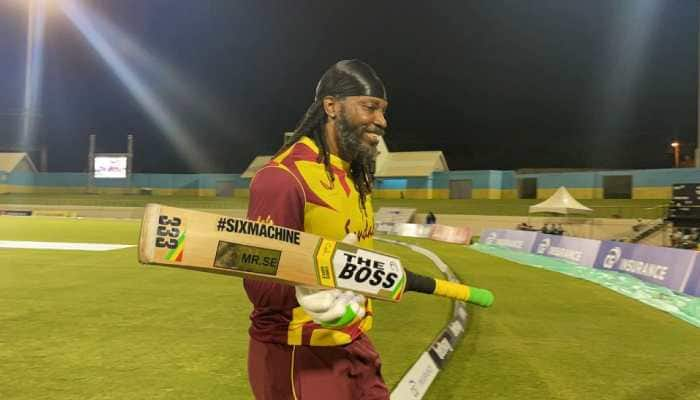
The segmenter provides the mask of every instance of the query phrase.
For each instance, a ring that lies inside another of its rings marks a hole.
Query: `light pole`
[[[37,115],[36,111],[39,107],[40,99],[41,78],[43,62],[43,45],[45,25],[45,0],[30,0],[28,7],[27,34],[27,43],[25,59],[25,71],[24,94],[22,113],[22,126],[20,144],[23,146],[30,146],[34,140],[33,136],[37,123]]]
[[[674,151],[674,167],[677,168],[679,167],[680,155],[680,145],[679,141],[675,140],[671,143],[671,147],[673,147]]]
[[[696,48],[698,51],[698,88],[696,98],[697,96],[697,134],[698,140],[696,145],[695,154],[695,167],[700,169],[700,4],[699,2],[698,11],[698,34],[696,44]]]

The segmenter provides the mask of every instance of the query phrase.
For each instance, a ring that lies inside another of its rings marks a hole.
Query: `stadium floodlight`
[[[156,94],[125,60],[112,44],[120,42],[121,38],[115,36],[115,31],[111,31],[110,41],[99,22],[101,18],[88,10],[76,1],[72,0],[65,0],[60,2],[61,10],[75,26],[117,77],[126,87],[133,98],[141,105],[148,115],[156,124],[161,132],[165,134],[180,156],[187,161],[189,165],[197,170],[205,170],[209,164],[206,154],[198,143],[194,140],[186,128],[166,106]]]
[[[680,157],[680,143],[678,140],[674,140],[671,144],[671,147],[673,147],[674,153],[674,167],[677,168],[679,167]]]
[[[30,145],[31,138],[35,129],[35,121],[38,116],[37,109],[40,99],[40,93],[42,69],[43,65],[43,45],[46,14],[46,0],[31,0],[29,3],[28,18],[27,41],[25,64],[25,75],[23,107],[21,113],[21,121],[22,125],[20,143],[21,147],[25,147]]]
[[[619,2],[619,12],[614,13],[611,19],[609,43],[606,59],[607,63],[603,65],[604,78],[600,80],[602,85],[600,92],[602,96],[600,107],[604,110],[617,110],[613,112],[608,112],[598,120],[599,128],[612,132],[622,132],[625,122],[629,120],[633,105],[633,100],[641,88],[639,82],[643,78],[644,70],[652,53],[650,45],[653,40],[653,35],[659,24],[659,17],[670,3],[651,0]]]
[[[221,130],[227,130],[231,127],[227,119],[232,117],[231,110],[223,110],[222,105],[226,103],[221,101],[201,87],[197,82],[170,63],[167,62],[152,49],[147,48],[132,36],[104,17],[92,12],[90,17],[106,37],[115,37],[120,39],[113,42],[115,51],[120,53],[125,62],[137,67],[141,76],[144,80],[148,81],[152,88],[158,91],[162,96],[186,107],[190,115],[196,115],[213,124]],[[237,125],[243,124],[241,118],[237,118]]]

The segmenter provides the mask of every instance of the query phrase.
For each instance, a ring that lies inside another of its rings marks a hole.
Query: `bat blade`
[[[405,288],[406,276],[398,258],[330,240],[311,234],[265,223],[149,203],[145,208],[139,241],[139,262],[146,264],[155,264],[278,282],[293,285],[353,290],[369,297],[398,302]]]
[[[397,257],[372,250],[368,250],[303,232],[266,223],[149,203],[145,208],[139,241],[139,261],[144,264],[154,264],[277,282],[292,285],[301,285],[319,288],[335,288],[354,291],[375,299],[398,302],[405,291],[415,291],[469,302],[488,307],[493,301],[493,296],[489,291],[419,275],[404,269]]]

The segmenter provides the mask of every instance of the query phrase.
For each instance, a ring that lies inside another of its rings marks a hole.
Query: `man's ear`
[[[322,101],[324,110],[329,119],[334,119],[338,113],[339,103],[337,99],[331,96],[325,96]]]

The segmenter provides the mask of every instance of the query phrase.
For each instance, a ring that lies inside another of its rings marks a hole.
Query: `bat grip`
[[[488,307],[494,302],[494,296],[489,290],[472,287],[465,285],[438,279],[428,277],[406,270],[407,278],[406,288],[405,290],[437,295],[457,300],[466,301],[484,307]]]

